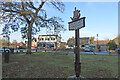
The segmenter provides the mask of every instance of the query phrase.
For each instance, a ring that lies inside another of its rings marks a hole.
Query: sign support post
[[[80,72],[81,67],[80,62],[80,56],[79,52],[80,54],[79,44],[80,40],[79,39],[79,29],[75,30],[75,69],[76,77],[79,77],[81,70]]]
[[[76,6],[75,9],[74,13],[73,11],[74,15],[72,19],[71,17],[72,21],[67,23],[70,25],[69,26],[69,30],[75,30],[75,47],[74,51],[75,55],[75,69],[76,79],[79,80],[80,75],[81,71],[81,67],[80,58],[80,50],[79,46],[80,42],[79,33],[79,29],[83,28],[84,26],[85,28],[85,17],[80,18],[80,10],[76,10]]]

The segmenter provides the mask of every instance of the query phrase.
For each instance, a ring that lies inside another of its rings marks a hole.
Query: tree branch
[[[37,11],[39,11],[47,0],[44,0],[46,1],[42,2]],[[41,1],[42,1],[43,0],[41,0]]]
[[[37,8],[36,7],[34,7],[33,2],[30,2],[28,3],[27,1],[26,3],[29,7],[34,9],[37,10]],[[30,3],[30,4],[29,4]]]
[[[45,21],[49,22],[49,20],[46,20],[41,17],[42,16],[36,16],[39,18],[43,21]]]
[[[35,9],[36,10],[38,9],[34,7],[33,2],[30,2],[31,8]]]
[[[45,2],[42,2],[38,9],[36,11],[34,15],[34,17],[32,17],[31,26],[33,24],[36,18],[39,11],[47,0],[43,1]],[[42,21],[46,21],[41,17],[39,15],[39,17]]]
[[[30,22],[26,16],[24,15],[22,16],[26,19],[27,23],[31,23]],[[24,11],[24,3],[22,1],[22,11]]]
[[[7,9],[1,9],[6,12],[11,12],[20,13],[20,11],[16,11]]]

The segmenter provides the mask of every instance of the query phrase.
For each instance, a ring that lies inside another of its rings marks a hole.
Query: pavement
[[[74,76],[69,76],[67,80],[88,80],[88,79],[80,75],[81,76],[77,78],[74,74]]]
[[[119,55],[117,53],[113,53],[103,52],[79,52],[82,54],[90,54],[103,55]],[[72,51],[56,51],[48,50],[45,52],[57,53],[75,53]],[[14,52],[18,52],[16,51],[20,52],[22,50],[23,52],[27,52],[27,49],[21,49],[19,50],[14,50]],[[43,49],[41,50],[37,50],[37,52],[44,52],[46,51]],[[32,49],[31,52],[36,52],[36,49]]]

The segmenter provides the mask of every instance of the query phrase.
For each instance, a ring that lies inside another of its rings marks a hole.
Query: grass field
[[[3,70],[2,74],[3,78],[67,78],[67,77],[75,75],[74,68],[74,54],[67,54],[69,55],[62,54],[44,53],[35,53],[30,55],[22,54],[11,54],[10,57],[10,62],[8,64],[3,62],[2,69]],[[81,56],[80,54],[81,64],[82,66],[81,71],[81,75],[88,78],[117,78],[118,76],[118,56],[112,55],[86,55],[82,54]]]

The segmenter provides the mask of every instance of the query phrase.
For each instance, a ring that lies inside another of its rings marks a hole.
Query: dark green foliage
[[[110,40],[107,45],[109,50],[114,50],[118,47],[117,46],[114,40]]]
[[[27,48],[23,46],[19,46],[18,50],[19,49],[25,49]]]
[[[100,51],[100,45],[97,45],[97,48],[100,53],[101,49]]]

